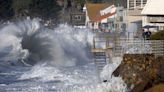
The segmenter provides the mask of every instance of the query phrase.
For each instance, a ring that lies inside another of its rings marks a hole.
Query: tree
[[[103,1],[101,0],[85,0],[88,2],[97,3],[101,3]]]
[[[32,3],[30,5],[30,12],[37,16],[41,16],[45,18],[47,18],[55,16],[57,13],[61,8],[57,3],[56,0],[32,0]]]
[[[81,4],[85,3],[86,0],[76,0],[76,3]]]
[[[94,3],[101,3],[103,1],[101,0],[93,0]]]
[[[164,30],[160,30],[162,31],[159,31],[151,35],[150,39],[153,40],[164,40]]]
[[[12,6],[12,0],[0,0],[0,18],[3,19],[7,19],[11,18],[14,14]]]
[[[29,6],[32,2],[32,0],[13,0],[13,2],[12,6],[14,10],[15,14],[15,16],[17,16],[22,15],[20,16],[25,15],[26,15],[26,13],[30,12],[28,11],[30,7]]]

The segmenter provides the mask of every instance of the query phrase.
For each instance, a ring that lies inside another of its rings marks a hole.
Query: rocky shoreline
[[[148,89],[162,83],[164,83],[164,66],[161,65],[164,65],[164,56],[157,57],[156,58],[154,54],[126,54],[123,56],[123,60],[120,65],[113,73],[114,76],[121,76],[127,85],[130,90],[130,92],[143,92]],[[162,92],[160,91],[147,91],[150,92]]]

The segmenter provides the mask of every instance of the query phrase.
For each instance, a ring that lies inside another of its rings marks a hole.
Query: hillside
[[[29,16],[34,17],[38,17],[46,20],[48,19],[52,19],[56,21],[59,19],[63,18],[65,20],[63,17],[60,18],[61,15],[66,17],[69,17],[64,15],[68,15],[67,14],[61,12],[68,12],[69,10],[69,8],[73,8],[79,6],[83,7],[84,3],[87,1],[87,2],[100,3],[113,3],[117,6],[122,6],[126,7],[126,0],[65,0],[64,1],[62,5],[61,5],[56,1],[60,1],[62,2],[63,0],[0,0],[0,20],[8,20],[18,18]],[[71,5],[72,4],[74,5]]]

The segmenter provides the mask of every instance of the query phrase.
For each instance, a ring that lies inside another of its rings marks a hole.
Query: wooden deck
[[[96,48],[92,48],[91,51],[92,53],[101,52],[105,52],[106,49]]]

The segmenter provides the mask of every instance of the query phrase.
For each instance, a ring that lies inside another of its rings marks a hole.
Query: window
[[[75,15],[74,19],[77,20],[81,20],[81,16],[79,15]]]
[[[94,23],[92,23],[92,27],[94,27]]]
[[[141,0],[136,0],[136,5],[137,7],[141,7]]]
[[[121,21],[123,21],[123,17],[121,16],[120,15],[119,21],[123,22]]]

